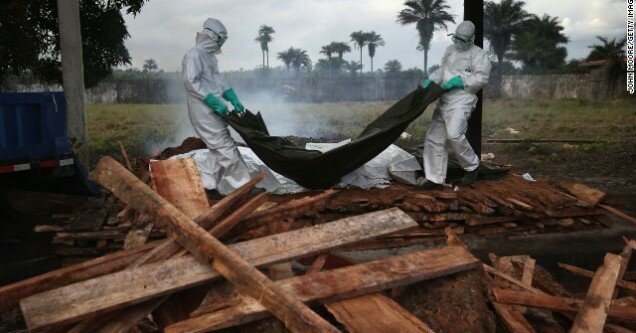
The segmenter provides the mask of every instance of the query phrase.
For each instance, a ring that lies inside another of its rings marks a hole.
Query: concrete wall
[[[252,96],[264,96],[274,99],[283,98],[288,101],[319,102],[394,100],[402,97],[414,89],[421,80],[415,77],[409,78],[344,78],[258,79],[226,79],[227,83],[235,89],[244,100]],[[564,75],[533,75],[493,76],[484,91],[486,98],[529,99],[576,99],[595,100],[627,96],[623,82],[619,83],[614,91],[608,91],[607,78],[593,74],[566,74]],[[140,79],[108,79],[101,82],[96,86],[87,90],[86,96],[88,103],[148,103],[152,104],[181,103],[185,101],[185,94],[182,82],[176,77],[165,79],[144,78]],[[36,84],[22,85],[10,85],[12,91],[61,91],[61,86]]]

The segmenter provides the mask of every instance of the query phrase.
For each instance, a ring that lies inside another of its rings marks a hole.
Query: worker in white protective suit
[[[446,180],[449,151],[453,153],[466,172],[462,181],[466,186],[472,184],[476,181],[480,160],[469,143],[465,135],[467,131],[468,121],[478,101],[476,94],[488,81],[491,69],[491,64],[487,53],[481,48],[474,45],[475,27],[471,21],[463,21],[457,28],[455,33],[451,34],[453,43],[446,50],[441,62],[440,68],[435,71],[422,83],[422,87],[427,88],[432,81],[448,91],[439,100],[426,136],[424,150],[424,164],[426,180],[421,187],[432,189],[442,188]]]
[[[215,55],[221,53],[221,48],[228,37],[226,27],[217,19],[210,18],[205,21],[202,31],[196,34],[196,45],[185,54],[182,64],[182,74],[187,96],[187,102],[189,118],[198,136],[204,141],[210,152],[205,162],[207,166],[202,171],[208,173],[213,182],[206,184],[206,188],[215,189],[221,194],[226,195],[250,180],[248,169],[238,150],[235,140],[231,137],[227,122],[221,117],[230,112],[225,102],[230,102],[236,112],[243,112],[244,108],[233,89],[225,86],[219,74],[218,62]]]

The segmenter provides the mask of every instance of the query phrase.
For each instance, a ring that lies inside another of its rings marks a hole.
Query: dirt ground
[[[632,214],[636,214],[636,152],[635,148],[636,140],[629,140],[621,143],[597,145],[539,144],[484,144],[483,153],[494,153],[496,163],[512,165],[515,170],[529,173],[534,177],[547,178],[555,181],[564,180],[571,180],[584,183],[604,191],[608,194],[605,202]]]

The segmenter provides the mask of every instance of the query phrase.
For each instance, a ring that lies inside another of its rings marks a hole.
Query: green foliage
[[[358,71],[362,70],[363,66],[363,65],[358,62],[354,61],[344,62],[343,68],[347,70],[351,75],[351,76],[356,77]]]
[[[377,47],[386,45],[385,44],[385,42],[381,36],[373,31],[366,33],[366,38],[368,49],[369,56],[371,60],[371,72],[373,72],[373,59],[375,56]]]
[[[387,62],[384,66],[384,71],[387,77],[392,77],[396,76],[401,72],[403,67],[401,63],[401,62],[396,59]]]
[[[301,68],[307,68],[311,71],[312,64],[311,60],[306,51],[299,48],[290,47],[287,51],[281,52],[278,54],[278,58],[284,63],[288,70],[293,67],[298,77]]]
[[[626,63],[624,62],[625,56],[625,50],[626,38],[619,40],[615,39],[609,40],[608,38],[597,36],[597,38],[603,44],[595,44],[589,47],[592,49],[587,58],[588,61],[601,60],[606,60],[605,68],[608,78],[608,91],[614,90],[619,80],[624,74],[626,70]]]
[[[428,73],[432,73],[441,67],[440,66],[439,64],[438,64],[436,64],[428,68]]]
[[[263,68],[269,68],[269,44],[273,39],[272,34],[276,32],[273,27],[262,24],[259,29],[258,35],[254,40],[259,43],[262,51],[263,57]]]
[[[524,1],[508,0],[503,0],[500,2],[488,1],[485,3],[484,16],[484,37],[490,41],[490,47],[497,56],[499,63],[503,62],[505,55],[510,49],[512,37],[520,32],[523,24],[532,16],[523,9],[525,5]]]
[[[151,73],[159,68],[155,60],[151,58],[146,60],[145,59],[143,66],[144,71],[148,71],[146,72]]]
[[[567,53],[567,49],[562,44],[568,43],[568,39],[563,33],[564,28],[560,24],[557,17],[552,17],[547,14],[540,18],[535,16],[523,23],[523,31],[517,35],[513,42],[513,58],[522,62],[524,66],[524,72],[531,73],[540,73],[543,71],[558,68],[564,64]]]
[[[0,62],[0,83],[10,75],[19,75],[26,71],[32,72],[35,77],[44,81],[61,83],[61,69],[57,5],[56,0],[3,0],[0,4]],[[122,14],[123,9],[126,13],[135,15],[139,13],[146,0],[80,0],[80,11],[85,83],[86,87],[90,87],[111,74],[113,67],[130,63],[130,57],[123,41],[129,37]]]
[[[455,23],[454,16],[447,11],[450,7],[445,0],[408,0],[403,4],[406,8],[399,12],[397,22],[403,25],[415,24],[420,38],[418,48],[424,51],[424,67],[425,75],[427,74],[426,70],[428,66],[428,52],[431,40],[435,31],[442,29],[448,30],[447,23],[451,22]]]

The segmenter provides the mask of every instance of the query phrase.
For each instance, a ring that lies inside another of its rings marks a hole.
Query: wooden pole
[[[256,299],[269,311],[284,323],[287,328],[294,332],[339,332],[335,327],[316,314],[303,303],[289,294],[242,258],[219,241],[147,186],[115,160],[109,157],[103,157],[99,162],[95,170],[91,174],[91,179],[113,192],[118,198],[138,211],[154,216],[155,220],[162,223],[170,237],[175,239],[199,259],[209,264],[233,284],[243,293]]]
[[[477,94],[478,98],[478,102],[468,122],[467,138],[471,146],[479,158],[481,156],[482,123],[482,108],[483,92],[481,91]],[[464,20],[473,22],[475,25],[475,45],[483,48],[483,28],[484,6],[484,0],[464,0]]]
[[[570,332],[573,333],[602,333],[607,316],[615,286],[617,281],[622,260],[620,256],[608,253],[605,257],[603,266],[598,269],[595,276],[592,281],[587,293],[583,306],[576,316],[575,320]]]
[[[84,75],[82,53],[82,45],[79,4],[79,0],[57,0],[62,68],[63,80],[63,87],[66,99],[67,121],[67,133],[71,143],[73,151],[81,163],[87,166],[89,157],[87,128],[85,106]]]

